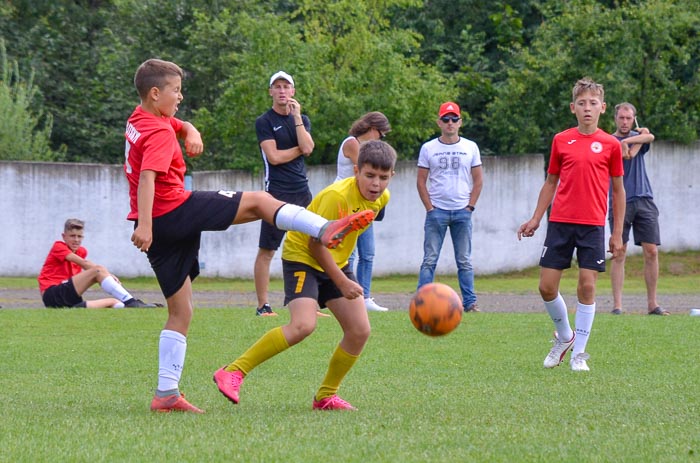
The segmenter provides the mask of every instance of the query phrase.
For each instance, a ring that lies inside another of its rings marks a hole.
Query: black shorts
[[[321,308],[326,307],[326,302],[330,300],[339,298],[343,296],[341,292],[326,273],[318,270],[306,264],[298,262],[289,261],[282,259],[285,294],[284,305],[288,305],[293,300],[299,298],[311,298],[316,300]],[[358,282],[348,264],[342,270],[347,277],[356,282]]]
[[[547,232],[539,265],[543,267],[561,270],[570,268],[574,250],[576,251],[579,268],[590,269],[605,272],[605,230],[604,226],[587,225],[555,222],[549,222]]]
[[[182,286],[188,276],[193,280],[199,275],[198,255],[202,231],[222,231],[232,225],[239,208],[242,192],[224,191],[194,191],[184,203],[169,213],[153,219],[153,241],[147,255],[163,294],[167,298],[176,293]]]
[[[643,243],[647,243],[660,245],[659,211],[652,198],[638,198],[626,203],[626,208],[622,233],[622,239],[624,245],[629,241],[630,230],[633,230],[635,245],[639,246]],[[613,226],[613,218],[611,214],[609,218],[610,229],[612,230]]]
[[[278,250],[286,232],[285,230],[281,230],[265,221],[261,221],[261,225],[259,239],[259,248],[270,250]],[[312,199],[312,195],[309,189],[305,192],[299,193],[294,193],[268,192],[275,198],[283,202],[296,205],[303,207],[307,207],[310,203]]]
[[[77,292],[71,279],[68,280],[60,284],[52,286],[46,289],[42,296],[42,300],[45,306],[49,308],[78,307],[86,307],[86,303],[83,299]]]

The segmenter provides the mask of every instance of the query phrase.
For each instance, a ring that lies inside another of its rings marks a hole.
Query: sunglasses
[[[386,137],[386,133],[385,133],[380,130],[375,128],[375,129],[379,135],[379,139],[382,140]]]
[[[439,119],[444,123],[448,123],[451,122],[455,123],[459,122],[461,118],[458,116],[444,116]]]

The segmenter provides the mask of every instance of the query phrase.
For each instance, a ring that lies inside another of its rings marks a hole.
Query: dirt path
[[[538,295],[532,294],[525,295],[517,294],[487,294],[477,293],[479,306],[483,312],[544,312],[542,302]],[[209,307],[250,308],[256,306],[255,292],[198,291],[194,290],[195,307]],[[4,308],[44,308],[37,289],[8,289],[0,288],[0,305]],[[660,296],[661,305],[673,314],[688,314],[691,308],[700,308],[700,295],[694,294]],[[393,310],[407,310],[412,293],[378,293],[374,295],[378,303]],[[625,311],[629,313],[637,313],[642,314],[646,312],[646,299],[644,295],[630,295],[624,297]],[[140,291],[136,296],[148,302],[165,302],[161,293],[157,291]],[[612,297],[608,295],[600,295],[597,299],[599,313],[609,312],[612,308]],[[270,297],[273,308],[279,309],[283,301],[283,292],[271,292]],[[91,290],[86,293],[85,299],[97,299],[105,296],[101,291]],[[575,296],[564,295],[567,302],[571,308],[575,301]]]

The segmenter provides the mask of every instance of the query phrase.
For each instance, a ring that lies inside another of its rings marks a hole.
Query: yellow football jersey
[[[329,220],[335,220],[363,210],[373,210],[376,214],[388,203],[390,196],[388,189],[375,201],[369,201],[362,196],[357,185],[355,176],[334,183],[325,188],[315,196],[307,209]],[[311,254],[308,246],[309,236],[298,231],[288,231],[283,246],[282,258],[286,260],[303,263],[322,271],[324,270]],[[337,248],[329,250],[336,264],[341,268],[347,265],[348,259],[355,247],[359,233],[354,232],[349,234]]]

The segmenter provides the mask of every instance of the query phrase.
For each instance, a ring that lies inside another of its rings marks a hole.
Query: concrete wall
[[[104,264],[117,275],[128,277],[153,274],[146,258],[130,244],[132,223],[125,220],[128,210],[128,190],[121,166],[82,164],[0,162],[0,209],[5,225],[4,237],[0,242],[0,276],[32,276],[37,274],[53,241],[59,239],[65,218],[76,217],[86,221],[85,247],[89,250],[89,259]],[[544,178],[544,161],[541,155],[517,157],[484,157],[485,187],[474,215],[473,262],[477,273],[496,273],[536,265],[546,229],[545,220],[535,237],[518,242],[516,236],[517,227],[531,216]],[[700,214],[696,209],[700,194],[698,145],[686,146],[656,142],[647,158],[647,166],[661,216],[663,251],[700,249]],[[375,225],[376,252],[374,274],[417,273],[422,257],[423,223],[425,213],[415,187],[415,161],[400,162],[389,188],[392,194],[385,220]],[[250,278],[257,249],[259,222],[231,227],[226,232],[204,232],[200,256],[203,266],[202,275]],[[262,179],[247,172],[194,172],[192,180],[193,188],[201,190],[252,190],[262,188]],[[312,192],[318,192],[335,178],[335,166],[320,166],[308,169]],[[438,273],[455,273],[456,269],[451,242],[448,235],[438,267]],[[281,262],[277,257],[272,264],[272,275],[281,275]],[[630,252],[639,252],[639,248],[632,246]]]

